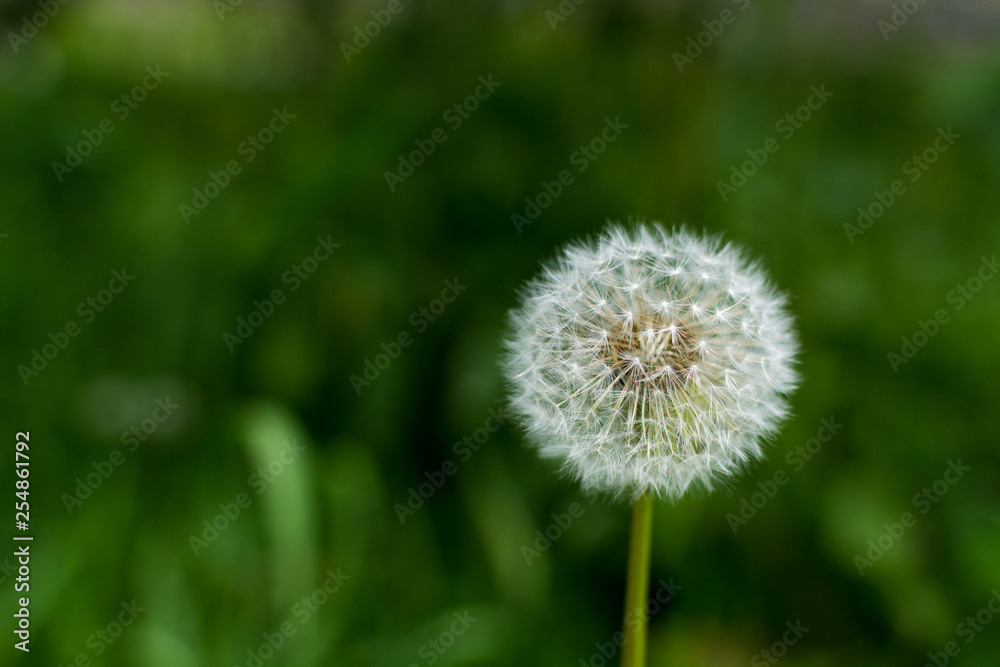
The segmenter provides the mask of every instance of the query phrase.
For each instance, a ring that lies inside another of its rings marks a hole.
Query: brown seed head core
[[[609,338],[603,354],[605,364],[612,376],[614,384],[622,389],[638,392],[655,388],[667,391],[683,385],[689,376],[691,368],[700,358],[701,352],[688,328],[676,321],[650,321],[634,321],[618,333],[609,332]]]

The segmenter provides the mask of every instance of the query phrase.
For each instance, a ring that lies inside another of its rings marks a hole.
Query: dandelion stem
[[[624,618],[624,640],[621,667],[645,667],[646,663],[647,628],[647,615],[646,598],[648,594],[651,544],[653,499],[647,491],[633,505],[627,573]]]

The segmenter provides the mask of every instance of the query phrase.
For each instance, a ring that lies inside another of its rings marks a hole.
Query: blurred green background
[[[724,488],[656,507],[651,592],[672,580],[676,594],[651,620],[650,665],[760,665],[776,641],[782,665],[920,665],[935,659],[969,667],[998,664],[1000,620],[966,627],[1000,587],[1000,530],[996,423],[1000,289],[985,264],[1000,250],[1000,8],[986,2],[902,3],[915,12],[894,32],[890,2],[653,2],[356,3],[55,0],[0,4],[0,148],[2,401],[7,445],[0,489],[12,495],[14,433],[31,431],[31,654],[13,650],[13,545],[0,552],[5,641],[0,664],[189,665],[616,665],[630,508],[587,498],[526,449],[514,423],[486,432],[505,392],[496,360],[515,290],[563,242],[599,231],[606,220],[656,220],[721,233],[749,249],[791,295],[804,349],[794,415],[759,466]],[[526,209],[566,169],[573,178],[528,226],[513,222]],[[386,181],[439,127],[445,138],[402,183]],[[608,118],[628,126],[591,161],[573,155],[599,137]],[[843,427],[807,461],[797,454],[831,417]],[[919,497],[957,461],[970,469],[931,502]],[[859,206],[876,212],[897,178],[904,190],[866,230],[857,226]],[[889,363],[904,339],[923,344],[906,363]],[[787,622],[810,628],[793,646],[780,646]],[[142,612],[124,630],[113,625],[133,599]],[[917,521],[897,540],[886,532],[907,512]],[[745,524],[734,524],[744,500],[763,504]],[[732,169],[753,173],[723,200],[718,182],[740,183]],[[583,511],[565,530],[552,528],[575,502]],[[447,280],[465,286],[450,304],[438,302]],[[860,569],[858,563],[881,539],[886,553]],[[802,112],[815,85],[833,96]],[[939,128],[960,136],[935,156]],[[743,165],[774,137],[764,165]],[[270,135],[275,110],[295,116]],[[913,155],[935,162],[913,172]],[[781,470],[788,483],[767,487]],[[947,322],[927,325],[942,308]]]

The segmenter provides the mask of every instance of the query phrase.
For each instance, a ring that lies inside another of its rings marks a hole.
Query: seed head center
[[[624,389],[642,390],[645,385],[667,390],[680,386],[687,380],[691,366],[698,361],[699,351],[689,330],[680,323],[670,322],[644,325],[635,324],[608,341],[606,363],[615,384]]]

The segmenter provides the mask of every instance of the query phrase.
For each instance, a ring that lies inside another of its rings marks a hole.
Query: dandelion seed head
[[[677,499],[693,484],[711,488],[713,482],[734,474],[761,455],[761,444],[774,434],[788,414],[788,396],[798,381],[795,365],[797,342],[784,295],[774,288],[758,263],[749,261],[739,249],[718,239],[654,224],[631,231],[613,224],[593,243],[570,244],[522,289],[520,306],[511,313],[511,330],[505,345],[504,364],[510,387],[510,405],[541,457],[559,462],[564,473],[580,481],[584,489],[632,499],[648,491],[667,499]]]

